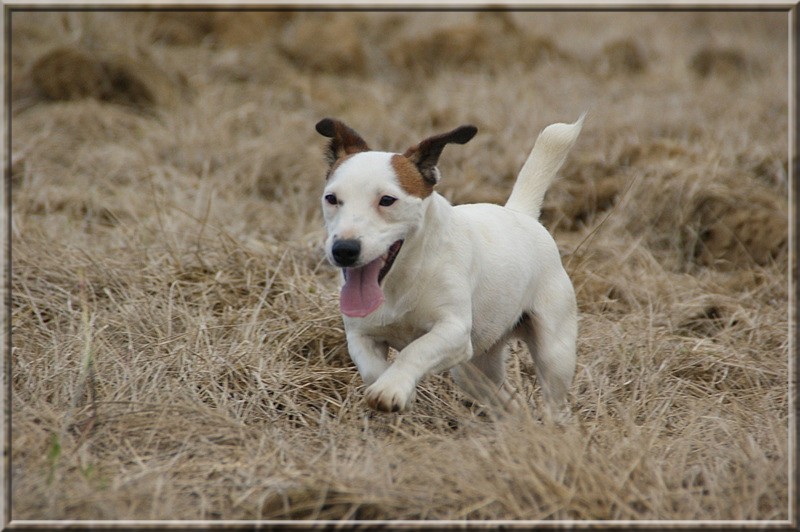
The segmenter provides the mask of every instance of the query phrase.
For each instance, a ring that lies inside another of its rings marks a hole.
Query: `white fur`
[[[362,244],[361,265],[385,254],[395,240],[405,240],[393,266],[382,282],[385,299],[379,308],[362,319],[343,316],[349,352],[367,386],[367,404],[382,411],[407,410],[413,402],[417,383],[428,373],[449,370],[459,385],[477,399],[495,403],[509,399],[503,390],[505,346],[512,336],[523,339],[531,351],[545,398],[552,409],[562,406],[574,374],[577,327],[577,311],[573,287],[562,265],[554,239],[537,220],[545,192],[580,131],[583,117],[573,125],[555,124],[543,130],[519,176],[507,205],[477,204],[453,206],[435,191],[424,199],[404,193],[389,161],[393,154],[371,151],[355,154],[337,167],[329,179],[323,195],[336,194],[338,206],[322,201],[328,237],[325,248],[330,259],[333,239],[358,239]],[[392,206],[380,207],[377,201],[386,194],[399,199]],[[387,360],[388,346],[399,351],[392,365]]]
[[[585,116],[584,112],[575,124],[565,124],[559,123],[549,125],[538,137],[534,147],[521,170],[505,207],[521,212],[525,212],[538,220],[542,203],[545,194],[556,174],[566,158],[570,147],[574,144],[581,129]]]

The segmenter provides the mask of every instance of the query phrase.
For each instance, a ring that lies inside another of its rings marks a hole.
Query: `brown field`
[[[790,219],[787,21],[786,13],[447,12],[244,13],[73,12],[11,14],[11,391],[11,519],[151,519],[604,520],[794,520],[795,514],[790,291]],[[338,307],[337,272],[323,260],[320,205],[326,141],[313,128],[325,115],[344,119],[378,149],[401,151],[426,136],[472,122],[480,131],[470,144],[445,150],[440,191],[454,203],[503,202],[539,131],[551,122],[570,121],[590,111],[582,135],[546,199],[542,222],[554,233],[577,292],[581,316],[577,373],[570,394],[572,421],[560,427],[538,417],[540,396],[532,363],[519,345],[509,361],[509,378],[527,407],[497,422],[467,404],[446,373],[421,381],[414,411],[403,415],[372,414],[363,402],[364,388],[347,354]]]

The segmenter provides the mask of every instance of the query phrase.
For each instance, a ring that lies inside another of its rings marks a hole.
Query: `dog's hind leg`
[[[505,361],[508,348],[507,339],[503,338],[494,345],[485,353],[475,356],[470,360],[454,367],[450,371],[451,375],[460,388],[475,400],[495,408],[508,409],[512,396],[505,381]]]
[[[566,402],[567,394],[575,372],[576,354],[577,318],[575,312],[568,309],[565,315],[526,313],[515,331],[515,335],[524,341],[531,354],[548,412],[555,420],[562,420],[569,410]]]

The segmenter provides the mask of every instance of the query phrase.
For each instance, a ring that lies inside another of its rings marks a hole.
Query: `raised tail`
[[[510,196],[505,205],[509,209],[524,213],[538,219],[545,194],[563,163],[570,149],[575,142],[581,130],[586,113],[583,113],[575,123],[571,124],[558,123],[547,126],[539,135],[532,150],[518,176]]]

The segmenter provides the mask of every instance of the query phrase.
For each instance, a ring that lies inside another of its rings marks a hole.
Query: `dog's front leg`
[[[424,375],[448,369],[471,358],[472,354],[472,346],[470,336],[471,320],[453,316],[437,322],[430,331],[412,342],[398,354],[396,360],[366,391],[366,400],[371,407],[379,411],[392,412],[407,410],[414,401],[416,384]]]
[[[383,342],[379,342],[370,337],[361,334],[357,332],[353,332],[347,331],[347,337],[348,349],[351,359],[355,364],[364,383],[369,386],[375,382],[386,370],[389,366],[387,359],[388,346]]]

